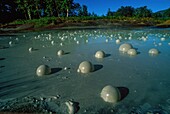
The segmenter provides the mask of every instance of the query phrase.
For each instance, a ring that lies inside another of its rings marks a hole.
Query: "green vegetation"
[[[33,24],[34,28],[47,27],[54,26],[58,27],[69,26],[95,26],[106,25],[110,26],[115,25],[134,25],[145,26],[161,24],[161,23],[168,24],[164,22],[170,19],[170,7],[169,9],[153,13],[152,10],[148,9],[147,6],[140,7],[138,8],[134,8],[130,6],[122,6],[116,11],[111,11],[109,7],[107,14],[102,16],[97,16],[94,12],[90,13],[89,14],[88,9],[86,5],[82,5],[82,6],[78,3],[76,3],[72,0],[1,0],[0,3],[0,24],[4,24],[6,23],[18,25],[23,24]]]
[[[82,5],[82,6],[78,3],[73,2],[73,0],[1,0],[0,3],[0,23],[6,23],[19,19],[25,20],[40,19],[46,17],[61,17],[84,16],[88,16],[90,15],[87,10],[87,6],[86,5]]]

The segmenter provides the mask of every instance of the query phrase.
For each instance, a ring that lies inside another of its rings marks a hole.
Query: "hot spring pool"
[[[23,33],[18,33],[14,35],[0,36],[0,107],[1,111],[11,111],[10,109],[16,100],[20,101],[19,99],[25,98],[29,96],[42,99],[43,98],[52,104],[47,104],[48,108],[44,111],[51,112],[55,112],[63,110],[63,106],[60,107],[60,103],[64,105],[66,101],[71,100],[78,102],[80,108],[78,111],[79,114],[87,114],[94,113],[92,114],[107,113],[122,114],[139,112],[146,113],[152,113],[159,112],[162,114],[170,113],[170,44],[170,29],[142,28],[123,28],[111,29],[92,29],[70,30],[58,30]],[[120,100],[116,103],[105,102],[100,96],[102,90],[106,85],[110,85],[119,89],[121,96]],[[84,61],[90,61],[95,69],[89,73],[78,73],[77,71],[79,64]],[[130,43],[137,52],[137,55],[133,56],[120,52],[119,49],[120,45],[126,43]],[[47,75],[41,76],[36,76],[36,69],[41,65],[48,65],[51,69],[51,73]],[[101,49],[105,54],[104,58],[96,58],[95,53]],[[148,53],[151,48],[156,48],[160,53],[156,55],[151,55]],[[57,53],[60,49],[65,53],[58,57]],[[9,103],[10,99],[16,99],[14,100]],[[59,105],[55,106],[56,101]],[[120,43],[115,41],[120,40]]]

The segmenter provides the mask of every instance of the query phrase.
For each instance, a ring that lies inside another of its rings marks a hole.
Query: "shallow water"
[[[131,29],[127,28],[120,28],[116,29],[102,29],[68,30],[58,30],[37,32],[19,33],[14,36],[0,36],[0,44],[4,49],[0,48],[0,100],[20,97],[31,96],[53,96],[60,95],[60,100],[65,101],[72,99],[80,103],[80,109],[78,113],[88,113],[98,111],[99,112],[107,107],[118,107],[116,112],[123,113],[129,113],[134,107],[144,105],[142,104],[149,103],[152,107],[162,106],[166,107],[166,111],[170,113],[170,104],[169,99],[170,89],[169,91],[170,83],[170,60],[169,62],[170,54],[170,29],[142,28],[135,28]],[[102,88],[107,85],[111,85],[115,87],[125,87],[129,92],[122,100],[115,104],[108,103],[104,102],[100,95]],[[80,63],[86,60],[91,61],[96,68],[96,71],[86,74],[77,73],[77,70]],[[124,43],[130,43],[139,53],[135,56],[131,56],[119,52],[119,46]],[[40,64],[45,64],[51,67],[53,72],[49,75],[41,77],[36,76],[36,69]],[[94,56],[96,51],[102,50],[108,55],[102,59],[96,59]],[[152,48],[156,48],[161,52],[156,56],[150,56],[148,52]],[[62,56],[57,56],[57,51],[61,49],[64,50],[66,54]],[[115,41],[116,39],[120,39],[121,43],[116,45]],[[32,47],[36,50],[29,52],[29,47]],[[65,66],[69,69],[64,70]],[[165,40],[161,40],[161,38],[165,38]],[[12,40],[12,44],[8,43]]]

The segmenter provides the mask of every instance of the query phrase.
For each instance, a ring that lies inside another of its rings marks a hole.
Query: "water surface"
[[[83,113],[105,109],[105,107],[118,107],[117,112],[121,113],[130,111],[134,107],[147,103],[154,107],[160,106],[167,106],[167,113],[170,105],[169,99],[170,89],[169,91],[170,83],[170,60],[169,62],[170,54],[170,29],[140,28],[132,29],[126,28],[116,29],[104,29],[58,30],[37,32],[19,33],[15,36],[0,36],[0,45],[6,48],[0,50],[0,100],[27,96],[53,96],[60,95],[60,100],[65,101],[72,99],[80,103],[80,109],[78,113]],[[100,96],[101,89],[107,85],[111,85],[115,87],[125,87],[130,91],[125,98],[116,104],[107,103],[103,101]],[[80,63],[86,60],[91,61],[96,66],[101,66],[96,71],[86,74],[77,73],[77,69]],[[138,51],[138,55],[134,56],[133,57],[119,52],[119,46],[124,43],[130,43]],[[51,67],[54,71],[52,74],[41,77],[36,76],[36,69],[40,64],[45,64]],[[103,50],[108,56],[102,59],[97,59],[93,56],[97,50]],[[152,48],[156,48],[161,52],[156,56],[150,56],[148,52]],[[57,51],[61,49],[67,53],[61,57],[57,56]],[[115,41],[116,39],[120,39],[121,43],[116,45]],[[32,47],[36,50],[29,52],[29,47]],[[69,69],[64,70],[65,66]],[[166,40],[162,40],[163,37]]]

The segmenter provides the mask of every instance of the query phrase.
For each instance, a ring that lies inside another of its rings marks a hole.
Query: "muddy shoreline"
[[[107,20],[87,20],[89,21],[75,22],[69,22],[55,23],[51,23],[47,25],[39,27],[35,27],[37,26],[33,23],[21,24],[11,24],[1,25],[0,28],[0,35],[22,32],[40,31],[49,30],[61,30],[78,29],[84,29],[105,28],[114,28],[131,27],[133,28],[148,27],[165,28],[169,28],[170,26],[170,25],[165,23],[159,24],[150,22],[138,22],[126,21],[114,22]]]

